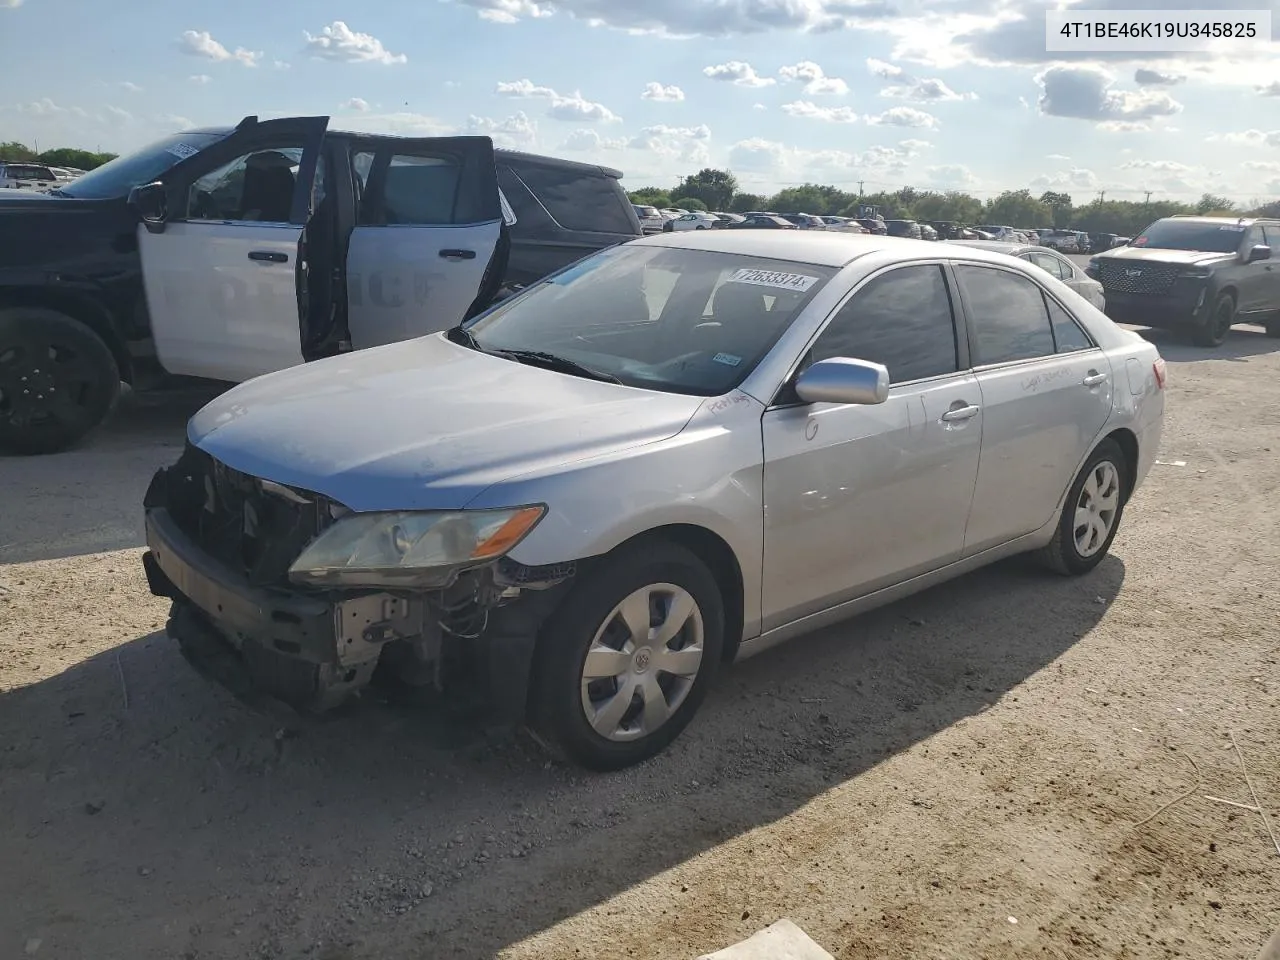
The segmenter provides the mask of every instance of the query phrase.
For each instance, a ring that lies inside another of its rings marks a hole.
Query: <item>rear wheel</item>
[[[1123,514],[1128,486],[1128,465],[1122,449],[1114,440],[1106,439],[1094,450],[1071,486],[1053,540],[1037,554],[1043,564],[1063,575],[1081,575],[1094,569],[1105,557],[1116,534]]]
[[[1234,320],[1235,312],[1235,303],[1230,294],[1222,294],[1215,303],[1207,324],[1197,325],[1191,329],[1191,339],[1195,345],[1203,347],[1216,347],[1221,345],[1226,339]]]
[[[61,312],[41,307],[15,307],[0,310],[0,449],[29,454],[53,453],[70,447],[100,425],[112,411],[120,392],[120,373],[107,344],[85,324]]]
[[[1276,316],[1269,319],[1265,322],[1265,327],[1266,335],[1271,338],[1280,338],[1280,316]]]
[[[674,543],[651,541],[616,555],[578,584],[544,626],[533,693],[534,725],[540,734],[571,759],[593,770],[619,769],[652,757],[670,744],[689,723],[706,694],[722,656],[724,617],[721,595],[714,577],[695,555]]]

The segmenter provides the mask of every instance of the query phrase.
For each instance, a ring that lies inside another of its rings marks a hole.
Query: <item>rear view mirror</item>
[[[1247,254],[1246,263],[1250,263],[1271,259],[1271,246],[1258,244],[1251,247]]]
[[[148,230],[153,233],[163,233],[167,214],[167,198],[164,186],[157,182],[133,187],[129,195],[128,204],[137,214]]]
[[[844,404],[872,405],[883,403],[887,399],[890,382],[888,370],[884,365],[848,358],[829,358],[810,365],[798,378],[794,390],[801,401],[808,403],[826,402]]]

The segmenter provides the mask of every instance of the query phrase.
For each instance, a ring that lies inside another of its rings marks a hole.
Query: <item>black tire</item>
[[[1280,316],[1276,316],[1266,320],[1264,325],[1267,337],[1280,339]]]
[[[120,394],[120,372],[110,348],[91,328],[66,314],[42,307],[13,307],[0,310],[0,449],[23,454],[54,453],[71,447],[103,423],[113,410]]]
[[[1190,331],[1192,343],[1197,346],[1210,348],[1221,346],[1225,341],[1235,318],[1235,302],[1231,295],[1224,293],[1218,297],[1206,324],[1193,326]]]
[[[1038,552],[1037,557],[1048,568],[1065,576],[1078,576],[1090,572],[1106,557],[1121,523],[1130,483],[1129,464],[1119,444],[1109,438],[1102,441],[1094,450],[1071,485],[1053,538],[1049,544]],[[1075,517],[1085,486],[1089,479],[1105,462],[1113,466],[1118,500],[1107,535],[1095,551],[1085,556],[1077,546]]]
[[[551,750],[589,769],[600,771],[616,770],[636,764],[661,752],[684,730],[705,697],[720,663],[724,640],[724,615],[721,591],[709,570],[691,551],[668,541],[647,539],[610,557],[575,586],[541,629],[531,693],[531,721],[536,733]],[[598,631],[621,601],[648,585],[669,584],[687,591],[696,603],[703,627],[701,662],[683,700],[666,721],[653,732],[622,742],[605,737],[592,728],[584,705],[583,674],[587,654]]]

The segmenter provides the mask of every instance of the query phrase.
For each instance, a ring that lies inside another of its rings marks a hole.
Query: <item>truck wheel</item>
[[[120,393],[120,372],[109,347],[94,331],[76,319],[55,310],[38,307],[13,307],[0,310],[0,449],[27,454],[54,453],[70,447],[100,425],[112,411]]]
[[[1235,309],[1235,302],[1230,294],[1221,294],[1215,303],[1207,323],[1203,325],[1197,324],[1191,328],[1191,339],[1194,345],[1202,347],[1218,347],[1225,341],[1234,321]]]
[[[1266,335],[1270,338],[1280,338],[1280,316],[1276,316],[1269,319],[1265,322],[1265,327]]]
[[[616,770],[639,762],[661,752],[687,725],[708,691],[721,658],[724,629],[723,601],[715,579],[695,554],[673,543],[649,541],[612,557],[575,587],[541,629],[532,691],[533,727],[551,747],[591,770]]]

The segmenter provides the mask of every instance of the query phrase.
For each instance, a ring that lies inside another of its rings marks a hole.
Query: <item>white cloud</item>
[[[491,136],[496,145],[517,149],[528,149],[537,145],[538,131],[537,124],[522,111],[518,111],[513,115],[501,120],[471,115],[468,120],[467,133]]]
[[[924,111],[909,107],[894,107],[876,116],[867,117],[869,123],[877,125],[886,125],[915,128],[937,128],[940,124],[936,117]]]
[[[1165,86],[1174,85],[1182,82],[1187,78],[1181,75],[1147,68],[1137,68],[1134,74],[1134,82],[1139,85],[1148,86]]]
[[[387,50],[381,41],[369,34],[353,31],[344,21],[336,20],[315,35],[304,30],[306,40],[305,49],[315,58],[349,63],[364,62],[387,64],[404,64],[408,58],[403,54],[394,54]]]
[[[678,102],[685,100],[685,94],[679,86],[673,85],[664,85],[658,82],[648,82],[641,95],[642,99],[660,102]]]
[[[766,105],[762,103],[753,103],[752,109],[758,111],[765,111],[768,109]]]
[[[954,188],[961,188],[972,185],[977,182],[977,178],[967,166],[955,164],[928,167],[925,172],[930,183],[938,186]]]
[[[595,129],[583,128],[571,132],[567,138],[560,144],[559,150],[574,152],[587,152],[591,153],[624,149],[628,143],[627,138],[603,138]]]
[[[902,78],[907,74],[904,69],[888,62],[872,58],[866,60],[867,69],[875,76],[887,80],[892,80]]]
[[[190,82],[200,85],[207,85],[212,81],[212,77],[205,74],[199,74],[197,75],[193,75],[189,77]]]
[[[23,0],[0,0],[0,9],[7,8],[13,9],[22,5]]]
[[[128,123],[133,122],[134,118],[130,112],[118,107],[111,105],[107,105],[105,109],[112,119],[116,121]]]
[[[1235,132],[1218,135],[1211,135],[1206,139],[1211,142],[1223,142],[1256,146],[1267,146],[1280,147],[1280,129],[1266,132],[1255,129],[1251,129],[1241,132]]]
[[[291,64],[285,61],[279,60],[274,60],[273,65],[274,69],[282,71],[291,69]]]
[[[1190,172],[1193,168],[1185,164],[1176,161],[1135,159],[1120,164],[1120,169],[1130,169],[1172,174],[1182,174]]]
[[[435,117],[408,111],[397,111],[388,113],[356,113],[343,118],[344,127],[351,130],[406,136],[449,136],[459,132],[456,127]]]
[[[1243,161],[1242,166],[1249,170],[1280,173],[1280,161]]]
[[[1135,123],[1178,114],[1184,107],[1166,93],[1157,91],[1127,91],[1113,89],[1114,76],[1104,68],[1088,65],[1051,67],[1034,77],[1043,90],[1038,102],[1040,111],[1044,115],[1118,123]]]
[[[880,94],[885,97],[927,103],[978,99],[977,95],[972,92],[961,94],[951,89],[944,81],[934,78],[915,79],[908,83],[895,85],[884,88]]]
[[[1098,187],[1099,179],[1094,172],[1084,168],[1074,167],[1067,170],[1038,176],[1030,180],[1030,186],[1039,190],[1076,188],[1081,189],[1090,189]]]
[[[649,152],[668,159],[678,159],[684,163],[692,165],[704,165],[710,161],[708,146],[712,133],[706,124],[691,127],[677,127],[659,124],[643,128],[626,144],[629,149]]]
[[[1105,132],[1114,133],[1133,133],[1150,132],[1152,128],[1149,123],[1138,121],[1104,121],[1098,124],[1098,129]]]
[[[848,93],[849,87],[843,79],[826,75],[822,67],[811,61],[803,61],[794,65],[781,67],[778,72],[780,77],[787,82],[804,82],[803,92],[811,96],[822,95],[843,95]]]
[[[789,151],[783,144],[761,138],[750,138],[734,143],[729,152],[730,166],[734,169],[753,171],[772,171],[786,164]]]
[[[751,88],[756,88],[773,85],[777,82],[773,78],[761,77],[749,63],[737,60],[703,68],[703,74],[712,80],[729,81],[736,85]]]
[[[549,87],[535,85],[528,79],[497,83],[496,94],[519,99],[538,99],[550,101],[546,114],[553,119],[577,122],[600,122],[609,123],[618,122],[622,119],[601,103],[585,99],[579,91],[569,95],[563,95]]]
[[[1046,156],[1046,159],[1064,162],[1070,161],[1071,157],[1059,154],[1051,154]]]
[[[181,115],[171,114],[162,114],[154,118],[155,122],[165,127],[175,130],[180,130],[189,129],[195,126],[194,122],[190,119]]]
[[[781,109],[790,116],[814,119],[836,123],[855,123],[859,117],[850,107],[821,107],[809,101],[796,101],[782,105]]]
[[[1261,95],[1271,97],[1280,97],[1280,80],[1274,80],[1269,83],[1257,86],[1256,89]]]
[[[713,37],[768,33],[784,30],[832,31],[891,16],[896,12],[889,0],[688,0],[639,3],[621,3],[614,0],[557,0],[553,3],[540,3],[535,0],[454,0],[477,11],[481,17],[495,22],[512,23],[522,18],[543,17],[561,13],[582,21],[593,27],[609,27],[637,34],[655,34],[668,37],[708,36]]]
[[[358,97],[353,97],[341,103],[341,109],[367,113],[370,109],[370,105],[365,99]]]
[[[864,171],[884,176],[903,177],[911,160],[930,144],[919,140],[903,140],[896,146],[874,145],[859,153],[837,150],[806,151],[761,138],[751,138],[734,143],[729,152],[729,164],[732,169],[749,174],[797,175],[800,179],[814,179],[830,183],[854,183]]]
[[[133,93],[142,93],[144,88],[137,84],[129,81],[121,81],[120,86],[127,91]]]
[[[218,41],[207,31],[185,30],[179,41],[179,48],[187,54],[218,62],[235,61],[250,67],[256,66],[263,55],[261,52],[250,51],[242,47],[237,47],[233,52]]]

